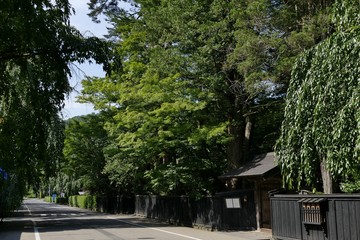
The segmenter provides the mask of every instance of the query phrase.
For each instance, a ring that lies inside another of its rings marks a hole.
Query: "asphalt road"
[[[66,206],[47,203],[36,199],[29,199],[24,201],[22,207],[15,213],[13,217],[5,219],[2,225],[0,225],[0,240],[104,240],[131,240],[135,239],[178,240],[214,240],[218,239],[222,240],[243,239],[269,239],[260,234],[246,236],[233,233],[212,232],[184,227],[179,227],[148,221],[145,219],[130,215],[115,215],[103,214],[81,209]]]

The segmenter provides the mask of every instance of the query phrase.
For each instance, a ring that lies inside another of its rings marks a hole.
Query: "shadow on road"
[[[57,236],[58,233],[64,236],[68,234],[75,234],[81,232],[80,230],[95,230],[110,239],[120,240],[119,236],[112,234],[117,231],[110,229],[126,229],[126,233],[137,232],[144,232],[135,230],[147,228],[151,230],[161,229],[160,232],[165,232],[170,233],[164,228],[173,228],[175,225],[170,225],[145,219],[141,217],[136,217],[132,215],[112,215],[94,212],[87,210],[71,208],[54,204],[38,203],[31,203],[27,202],[24,206],[14,213],[12,217],[5,220],[0,226],[0,240],[23,240],[34,239],[34,222],[40,235]],[[260,233],[253,236],[242,234],[239,239],[270,239]],[[233,239],[239,236],[236,232],[229,232],[221,234],[221,239]],[[147,238],[140,235],[138,239],[156,239],[149,236]],[[217,236],[220,236],[220,233],[213,233]],[[207,232],[207,230],[199,234],[201,235]],[[94,240],[96,236],[91,236]],[[180,235],[176,233],[172,235]],[[175,231],[173,229],[168,231]]]
[[[31,221],[25,220],[20,220],[16,221],[12,221],[10,222],[6,221],[0,224],[0,239],[3,240],[20,240],[22,235],[23,234],[27,232],[29,233],[33,233],[33,225]]]
[[[109,228],[127,228],[131,227],[138,228],[138,227],[114,220],[115,219],[107,219],[105,214],[103,214],[86,210],[69,208],[53,204],[41,203],[34,203],[26,202],[26,204],[22,205],[18,210],[13,212],[10,217],[4,219],[4,220],[0,225],[0,240],[9,240],[34,239],[34,221],[37,228],[40,233],[55,232],[63,232],[71,230],[77,230],[96,229],[100,228],[104,229]],[[124,221],[134,221],[134,219],[124,219]]]

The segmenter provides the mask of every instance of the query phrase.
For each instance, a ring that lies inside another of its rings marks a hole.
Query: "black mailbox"
[[[309,234],[309,227],[312,225],[322,226],[321,227],[326,235],[326,219],[327,203],[327,199],[325,198],[304,198],[298,201],[301,205],[302,216],[302,220],[306,230]]]

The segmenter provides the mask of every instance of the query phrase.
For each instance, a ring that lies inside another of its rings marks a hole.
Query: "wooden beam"
[[[260,190],[261,191],[260,187],[259,180],[255,180],[255,198],[256,214],[257,230],[260,230],[261,228],[261,194]]]

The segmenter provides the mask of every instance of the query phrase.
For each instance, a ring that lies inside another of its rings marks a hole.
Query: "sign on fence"
[[[226,207],[229,208],[241,208],[241,199],[237,198],[226,198]]]

